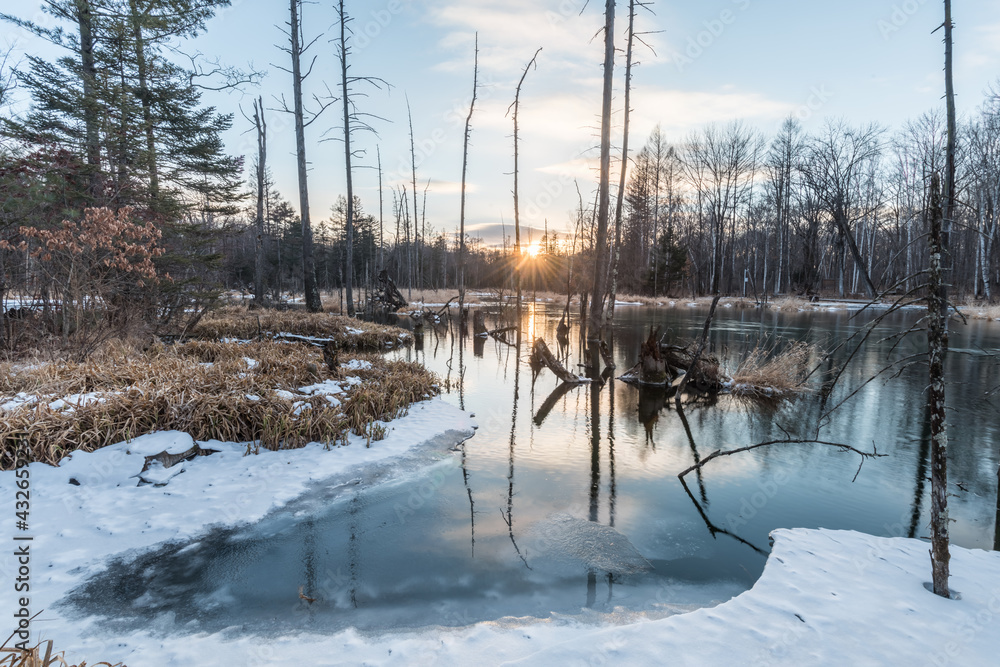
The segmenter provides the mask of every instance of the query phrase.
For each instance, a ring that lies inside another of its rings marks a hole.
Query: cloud
[[[678,140],[691,131],[710,123],[723,123],[738,119],[753,121],[780,119],[797,109],[797,104],[776,100],[759,93],[726,87],[716,91],[694,91],[670,89],[652,86],[642,86],[632,91],[631,135],[638,138],[647,135],[658,123],[670,139]],[[596,148],[599,138],[601,92],[599,82],[593,79],[586,88],[579,86],[573,91],[556,91],[541,95],[522,95],[519,125],[522,138],[527,141],[536,140],[567,143],[575,147],[570,162],[574,175],[579,175],[580,158]],[[509,101],[492,100],[483,108],[478,120],[478,127],[502,128],[512,133],[512,120],[505,115]],[[616,98],[613,137],[620,135],[622,123],[620,101]],[[559,152],[567,156],[565,148]]]
[[[960,67],[968,68],[983,68],[990,67],[995,68],[1000,61],[1000,23],[977,26],[972,30],[972,37],[964,50],[959,50]]]
[[[542,3],[535,0],[509,0],[501,4],[493,0],[462,0],[449,2],[431,9],[431,20],[448,30],[439,43],[444,49],[471,52],[475,32],[479,32],[481,69],[512,75],[519,74],[537,48],[543,47],[546,60],[557,63],[560,69],[589,67],[595,55],[600,58],[600,43],[590,41],[601,22],[601,14],[593,12],[581,13],[586,0],[552,0]],[[436,69],[449,71],[469,69],[469,56],[465,55],[460,58],[442,61]]]
[[[648,134],[658,122],[666,136],[672,140],[678,140],[691,131],[710,123],[723,123],[739,119],[757,121],[783,118],[796,109],[796,104],[771,99],[760,93],[739,90],[728,86],[716,92],[674,90],[652,87],[641,87],[633,92],[631,124],[637,137]]]

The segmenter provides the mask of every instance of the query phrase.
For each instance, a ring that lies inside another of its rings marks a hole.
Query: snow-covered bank
[[[35,639],[51,638],[74,659],[124,661],[130,665],[191,665],[480,664],[774,665],[991,664],[1000,647],[994,628],[1000,620],[1000,554],[953,548],[952,587],[963,595],[961,600],[941,600],[924,589],[930,570],[926,544],[915,540],[878,538],[852,532],[776,530],[775,545],[763,575],[753,589],[717,607],[656,619],[623,610],[610,616],[587,613],[572,617],[504,619],[457,628],[429,627],[419,631],[371,634],[354,631],[260,636],[251,625],[209,634],[195,622],[181,625],[167,612],[142,631],[112,636],[100,619],[67,617],[53,603],[81,581],[102,570],[110,554],[200,534],[207,525],[253,522],[280,504],[297,510],[295,499],[315,481],[347,482],[371,462],[396,466],[401,459],[433,461],[447,445],[471,432],[470,418],[437,400],[415,404],[406,418],[392,422],[389,437],[365,450],[363,441],[329,451],[316,447],[243,457],[240,446],[207,443],[221,452],[183,464],[185,470],[162,487],[134,485],[142,457],[165,448],[183,449],[191,442],[177,433],[159,434],[91,454],[77,454],[60,469],[32,467],[32,610],[47,609],[34,623]],[[4,497],[12,498],[11,473],[2,473],[0,483]],[[0,588],[4,612],[12,607],[10,585]],[[5,577],[12,579],[13,558],[1,559]],[[10,520],[4,517],[4,535],[14,531]]]
[[[719,606],[654,620],[625,612],[607,618],[504,619],[457,629],[431,628],[418,632],[367,636],[351,630],[329,635],[305,634],[268,638],[234,632],[166,634],[155,628],[125,637],[102,637],[90,628],[85,637],[76,629],[49,629],[50,634],[72,642],[72,649],[143,665],[235,664],[246,665],[428,665],[655,665],[666,664],[696,667],[745,665],[994,665],[1000,646],[996,630],[1000,615],[1000,554],[953,548],[952,582],[962,599],[945,601],[925,589],[929,568],[926,543],[900,538],[878,538],[854,532],[798,529],[774,531],[774,549],[762,576],[753,589]]]
[[[319,444],[246,456],[246,444],[207,441],[199,444],[218,452],[143,475],[158,483],[138,486],[138,476],[147,455],[184,452],[194,444],[189,435],[175,431],[155,433],[87,453],[78,451],[65,458],[58,468],[40,463],[30,464],[30,507],[27,530],[16,530],[14,509],[15,471],[0,472],[0,496],[9,500],[9,510],[0,521],[4,536],[31,537],[30,546],[30,612],[46,611],[32,623],[31,645],[52,638],[59,649],[88,662],[106,659],[113,645],[115,655],[133,665],[158,664],[148,644],[134,644],[126,638],[94,637],[95,628],[63,618],[53,605],[86,578],[103,569],[109,556],[132,550],[142,550],[161,542],[188,539],[216,526],[233,526],[253,522],[300,496],[316,483],[352,477],[360,470],[382,462],[413,456],[431,462],[474,433],[474,423],[470,416],[438,398],[413,404],[407,415],[386,424],[387,436],[366,449],[366,438],[352,435],[348,446],[327,448]],[[0,606],[9,625],[21,593],[14,590],[19,564],[12,547],[0,559]]]

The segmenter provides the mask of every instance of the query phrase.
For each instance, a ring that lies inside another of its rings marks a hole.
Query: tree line
[[[259,97],[245,119],[258,136],[247,184],[242,160],[225,153],[222,136],[235,118],[201,102],[204,90],[252,85],[259,74],[177,54],[229,0],[48,0],[44,7],[58,27],[47,27],[5,13],[2,17],[64,49],[54,61],[31,55],[3,80],[2,97],[18,86],[30,93],[31,108],[23,114],[3,113],[0,152],[0,234],[8,246],[2,253],[3,289],[56,297],[61,288],[18,243],[38,243],[26,230],[58,228],[64,220],[80,220],[87,208],[130,209],[135,220],[161,230],[158,270],[173,277],[144,300],[161,317],[178,312],[181,300],[200,303],[221,289],[241,289],[262,299],[303,292],[310,309],[318,309],[318,290],[346,288],[349,313],[358,299],[351,288],[368,287],[383,267],[403,289],[458,289],[463,282],[473,289],[514,289],[516,273],[528,288],[587,294],[601,277],[602,291],[663,296],[721,293],[765,299],[773,295],[826,293],[844,296],[908,291],[927,260],[926,232],[930,175],[944,169],[946,134],[944,112],[930,111],[896,129],[831,119],[810,133],[791,117],[770,137],[741,122],[707,126],[673,143],[656,127],[640,149],[617,161],[621,179],[613,178],[610,136],[602,136],[602,186],[580,200],[566,233],[546,233],[527,257],[517,225],[498,247],[426,219],[427,190],[414,166],[409,182],[381,186],[376,207],[354,195],[350,175],[358,152],[352,135],[373,130],[373,114],[357,107],[362,86],[388,87],[385,80],[351,73],[351,20],[340,1],[335,6],[340,31],[333,43],[341,66],[338,97],[304,100],[301,86],[312,70],[309,50],[317,41],[302,30],[302,0],[290,0],[285,32],[291,100],[270,111]],[[958,296],[992,299],[1000,283],[1000,259],[997,247],[1000,189],[1000,96],[990,90],[978,111],[958,127],[955,206],[945,273]],[[348,190],[325,216],[310,217],[305,130],[338,102]],[[284,111],[295,117],[299,186],[297,207],[276,190],[267,160],[267,117]],[[630,3],[627,85],[630,69],[635,3]]]

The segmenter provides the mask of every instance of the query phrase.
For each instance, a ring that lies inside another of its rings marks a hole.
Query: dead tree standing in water
[[[606,286],[606,270],[608,258],[607,242],[610,201],[609,187],[610,183],[610,147],[611,111],[614,59],[614,30],[615,0],[606,0],[605,19],[605,50],[601,128],[599,203],[595,249],[594,283],[590,311],[590,332],[588,337],[592,339],[600,339]],[[597,357],[596,351],[593,356]]]
[[[522,296],[521,275],[521,258],[520,227],[518,189],[518,137],[519,99],[521,88],[527,73],[536,62],[537,57],[543,48],[539,48],[525,67],[516,89],[515,99],[508,109],[509,114],[513,109],[514,141],[514,187],[513,191],[515,227],[515,254],[514,258],[515,264],[514,270],[517,294],[517,306],[519,310]]]
[[[465,126],[463,150],[460,215],[459,245],[458,256],[459,317],[463,319],[465,311],[465,285],[464,281],[465,261],[465,221],[466,187],[468,148],[471,129],[471,120],[475,106],[478,83],[478,33],[476,33],[475,44],[473,93]]]

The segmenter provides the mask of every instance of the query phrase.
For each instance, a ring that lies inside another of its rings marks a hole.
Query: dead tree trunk
[[[564,382],[575,384],[579,384],[587,381],[587,379],[576,375],[568,371],[555,357],[551,352],[542,338],[537,338],[533,344],[532,353],[533,362],[545,366]]]
[[[256,233],[255,244],[254,293],[254,301],[258,306],[262,306],[264,301],[264,204],[266,184],[266,122],[263,114],[262,97],[258,96],[254,104],[254,119],[257,135],[256,196],[256,204],[255,229]]]
[[[944,371],[944,358],[946,354],[945,331],[945,313],[941,305],[942,273],[942,210],[939,175],[934,173],[931,180],[930,207],[930,261],[928,295],[928,347],[929,375],[928,404],[930,420],[931,454],[931,518],[932,540],[931,558],[934,593],[946,598],[950,597],[948,585],[949,581],[949,534],[947,500],[947,446]]]
[[[384,237],[384,222],[383,199],[383,178],[380,154],[380,148],[376,145],[377,159],[378,179],[379,201],[379,241],[377,261],[377,266],[381,269],[383,265]]]
[[[514,142],[514,169],[513,173],[514,181],[513,197],[514,201],[515,243],[515,264],[514,271],[517,294],[517,307],[520,308],[522,296],[521,273],[521,256],[518,177],[518,161],[519,155],[518,150],[519,126],[518,122],[519,116],[519,99],[521,88],[527,73],[535,63],[538,55],[542,49],[540,47],[525,67],[516,89],[515,100],[508,109],[509,113],[513,108]]]
[[[459,247],[458,252],[458,277],[459,307],[460,319],[464,313],[465,299],[465,284],[464,280],[465,262],[465,223],[466,187],[468,148],[471,129],[471,122],[476,100],[478,84],[478,33],[476,33],[475,42],[473,93],[465,126],[463,149],[460,213]]]
[[[308,45],[302,45],[301,18],[299,14],[302,0],[290,0],[290,13],[289,34],[291,42],[290,49],[292,64],[294,116],[301,225],[302,231],[303,284],[305,295],[306,307],[309,312],[322,312],[322,306],[316,276],[312,229],[310,221],[307,179],[307,162],[305,148],[304,130],[306,125],[303,108],[302,89],[303,80],[308,73],[303,74],[301,68],[301,57]]]
[[[417,265],[415,277],[419,287],[424,287],[421,283],[421,248],[418,230],[418,214],[416,178],[415,144],[411,109],[407,97],[406,101],[408,116],[411,150],[411,166],[413,209],[414,237],[414,244],[416,247]]]
[[[346,35],[346,27],[347,17],[344,10],[344,1],[340,0],[338,7],[338,11],[340,23],[339,56],[341,67],[341,79],[343,115],[343,124],[347,197],[345,220],[345,236],[346,254],[344,272],[344,281],[347,303],[347,314],[350,318],[355,316],[355,311],[353,291],[354,255],[353,249],[354,237],[354,212],[352,166],[350,94],[348,83],[348,51]]]
[[[947,134],[945,170],[945,186],[943,206],[941,238],[942,271],[951,267],[950,250],[950,238],[955,207],[955,189],[956,115],[952,60],[952,31],[951,0],[944,0],[945,86]],[[944,330],[943,342],[946,348],[948,343],[948,323],[947,319],[948,303],[948,287],[947,282],[943,277],[939,291]]]
[[[626,54],[625,85],[624,97],[622,154],[619,184],[617,195],[615,214],[615,228],[614,257],[612,263],[610,295],[607,310],[606,320],[610,322],[613,318],[617,291],[618,266],[620,257],[622,218],[628,159],[629,124],[630,116],[630,91],[634,35],[635,0],[629,0],[629,24]]]
[[[647,340],[641,345],[640,354],[640,382],[644,384],[666,384],[670,379],[666,362],[660,353],[659,344],[659,335],[660,327],[651,328]]]
[[[603,304],[606,294],[606,269],[608,257],[607,240],[610,199],[609,187],[610,175],[610,152],[611,108],[613,88],[615,0],[606,0],[605,19],[605,56],[603,68],[603,87],[601,129],[599,203],[595,249],[594,281],[590,311],[590,338],[600,338],[603,315]]]

